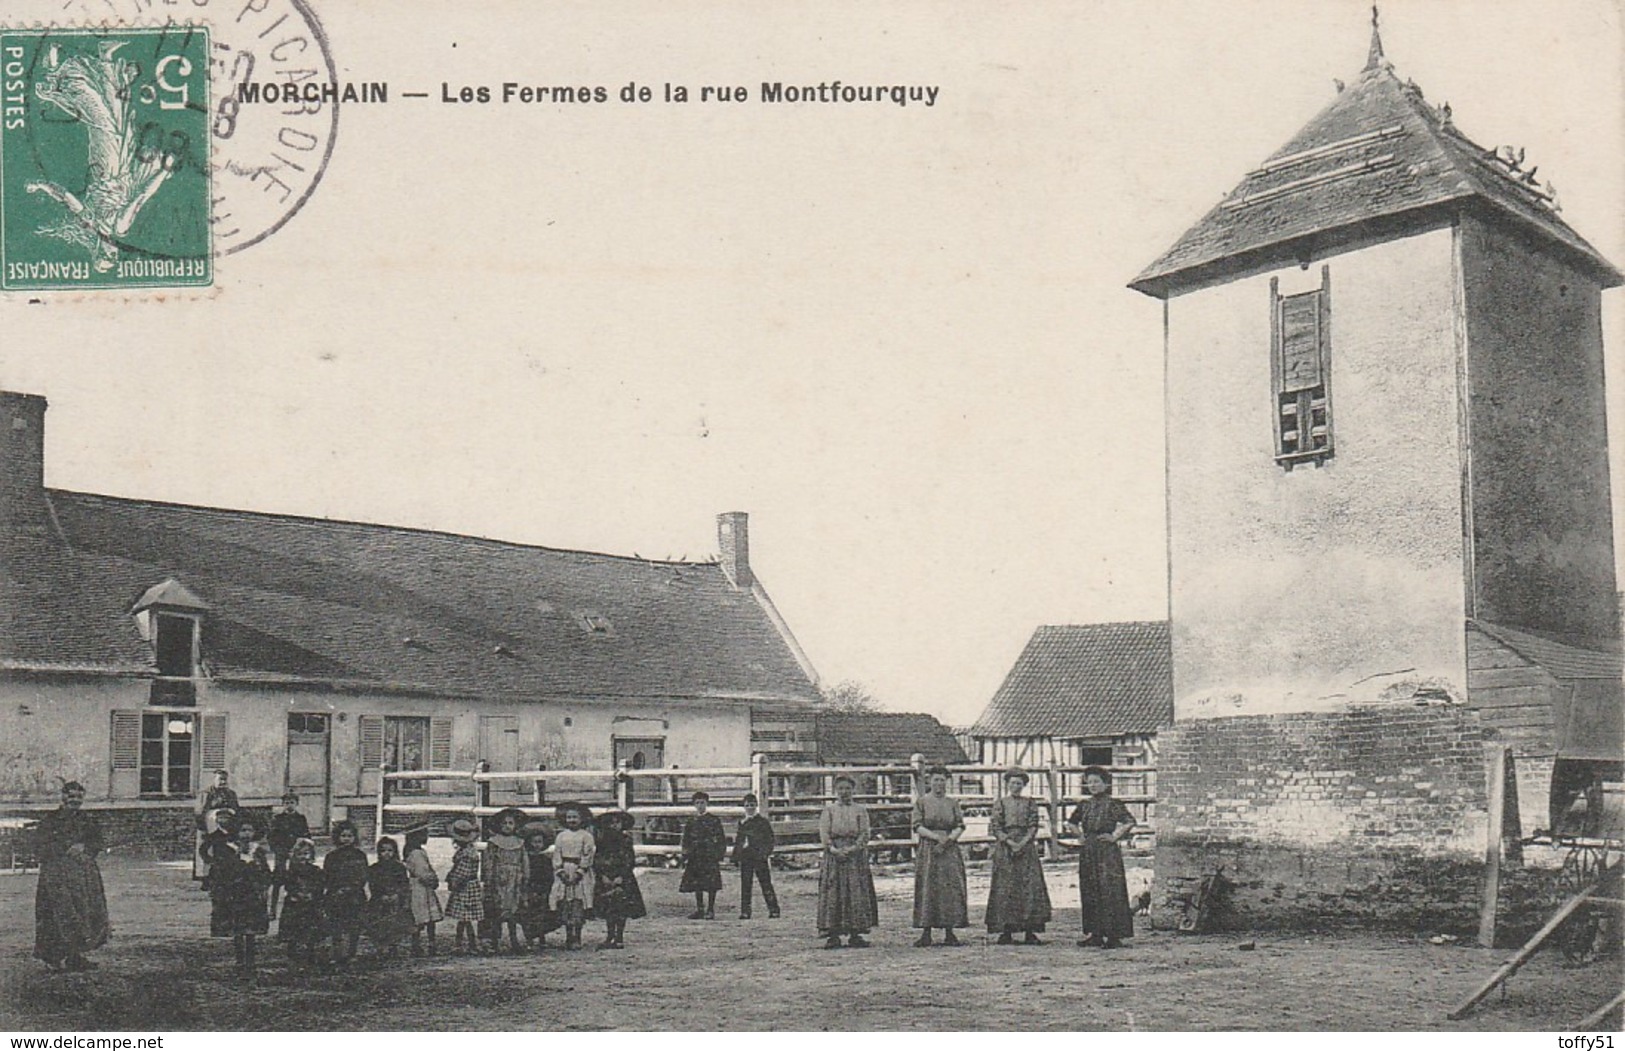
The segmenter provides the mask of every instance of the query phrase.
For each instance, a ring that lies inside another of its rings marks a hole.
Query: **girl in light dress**
[[[427,822],[405,831],[405,864],[410,880],[410,895],[409,900],[414,926],[412,937],[412,955],[424,956],[423,940],[426,933],[428,955],[433,956],[436,952],[436,925],[444,916],[438,892],[439,879],[426,850],[430,827]]]
[[[587,911],[592,909],[594,901],[594,866],[596,842],[592,833],[586,827],[591,818],[591,812],[584,804],[564,803],[555,810],[563,827],[554,840],[555,876],[552,904],[566,931],[565,949],[579,950]]]

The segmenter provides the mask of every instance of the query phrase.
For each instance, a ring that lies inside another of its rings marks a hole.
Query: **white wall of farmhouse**
[[[335,692],[308,688],[257,688],[198,681],[195,715],[225,717],[223,749],[219,753],[245,806],[273,803],[289,783],[289,715],[309,713],[326,716],[329,791],[333,805],[369,803],[377,793],[377,767],[363,763],[363,719],[449,720],[449,755],[437,755],[449,770],[470,771],[498,732],[506,730],[520,769],[610,769],[616,736],[662,741],[661,765],[688,768],[747,765],[750,758],[750,708],[745,702],[591,697],[522,702]],[[140,792],[137,770],[115,770],[115,713],[151,713],[148,679],[85,675],[76,677],[5,675],[0,684],[0,802],[47,802],[55,799],[62,779],[81,780],[93,801],[134,802],[163,795]],[[194,788],[213,771],[199,745],[192,762]]]

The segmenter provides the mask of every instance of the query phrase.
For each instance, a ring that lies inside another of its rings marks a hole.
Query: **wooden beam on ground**
[[[1625,1004],[1625,991],[1622,991],[1607,1003],[1578,1023],[1576,1028],[1583,1031],[1592,1029],[1598,1026],[1609,1013]]]
[[[1545,925],[1476,991],[1448,1014],[1447,1019],[1458,1020],[1518,970],[1538,951],[1545,941],[1558,927],[1591,898],[1593,891],[1597,889],[1599,880],[1570,898],[1555,912]]]

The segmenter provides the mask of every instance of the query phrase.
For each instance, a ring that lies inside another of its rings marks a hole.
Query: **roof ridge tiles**
[[[189,513],[259,519],[399,533],[431,539],[460,542],[472,542],[522,550],[567,555],[579,555],[661,567],[721,569],[720,563],[712,560],[689,560],[657,559],[634,555],[555,546],[454,532],[449,530],[284,512],[219,507],[79,491],[48,487],[46,491],[50,496],[92,500],[136,507],[147,507]]]

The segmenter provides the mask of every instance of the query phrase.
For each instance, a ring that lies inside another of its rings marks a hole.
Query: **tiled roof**
[[[220,680],[291,680],[529,700],[552,696],[640,696],[814,700],[817,690],[754,594],[734,588],[717,564],[662,562],[552,549],[419,530],[168,504],[49,490],[50,526],[13,531],[0,552],[0,666],[152,671],[152,646],[141,638],[131,610],[148,590],[171,579],[205,605],[202,646],[206,672]]]
[[[1526,631],[1477,620],[1469,620],[1470,625],[1516,652],[1529,661],[1539,665],[1558,680],[1601,679],[1620,680],[1625,671],[1625,657],[1619,653],[1578,647],[1539,636]]]
[[[872,712],[821,712],[817,717],[817,736],[820,762],[836,764],[872,764],[907,763],[914,754],[922,754],[928,763],[967,763],[968,759],[950,730],[929,714]]]
[[[978,737],[1093,737],[1152,732],[1173,721],[1173,692],[1169,625],[1160,621],[1038,627],[971,732]]]
[[[1608,287],[1621,283],[1621,274],[1559,216],[1530,175],[1502,161],[1455,129],[1451,114],[1428,104],[1413,83],[1400,81],[1378,51],[1366,71],[1259,168],[1248,174],[1222,201],[1129,284],[1135,289],[1160,298],[1231,271],[1267,261],[1271,265],[1360,234],[1364,228],[1375,232],[1467,205],[1532,234],[1561,252]]]

